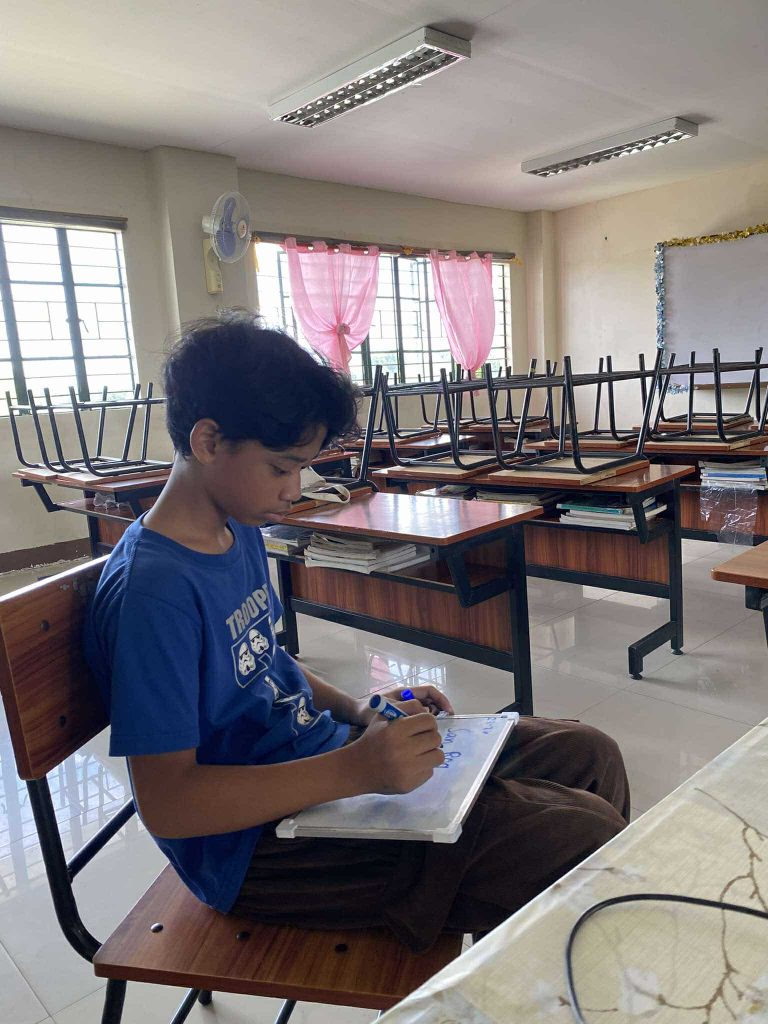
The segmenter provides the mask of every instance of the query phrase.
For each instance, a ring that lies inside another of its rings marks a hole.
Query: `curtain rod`
[[[422,247],[374,242],[363,242],[346,239],[328,238],[323,236],[322,240],[331,246],[335,245],[348,244],[356,248],[366,249],[373,245],[377,245],[381,254],[399,256],[428,256],[430,250]],[[311,237],[294,236],[290,233],[280,234],[273,232],[253,231],[252,238],[266,242],[282,244],[286,237],[296,237],[298,244],[307,245],[319,240],[318,236]],[[518,258],[514,252],[496,252],[490,251],[491,258],[501,261],[514,261]],[[472,252],[481,250],[456,250],[461,255],[468,255]]]

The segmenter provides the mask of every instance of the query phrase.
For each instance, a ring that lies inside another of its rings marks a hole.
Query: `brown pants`
[[[599,731],[577,722],[524,718],[513,731],[455,844],[402,841],[311,839],[278,840],[270,829],[260,839],[232,913],[266,922],[318,928],[368,927],[385,923],[416,952],[428,948],[443,929],[476,933],[490,930],[623,829],[629,818],[629,790],[622,757],[615,742]]]

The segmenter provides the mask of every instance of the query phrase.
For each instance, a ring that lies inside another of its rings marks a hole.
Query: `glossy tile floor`
[[[584,720],[612,734],[622,746],[632,782],[636,815],[644,811],[768,714],[768,654],[760,615],[745,608],[743,589],[710,580],[710,569],[739,550],[726,545],[684,541],[686,657],[673,657],[668,647],[648,657],[643,681],[632,681],[626,673],[626,645],[663,622],[665,604],[654,599],[540,580],[529,580],[535,713]],[[25,788],[17,781],[5,720],[0,720],[0,1024],[94,1024],[101,1019],[102,984],[64,941],[53,916]],[[504,673],[409,645],[300,616],[301,655],[309,667],[353,694],[420,678],[447,691],[458,711],[494,711],[511,700],[511,681]],[[151,840],[134,818],[79,880],[85,922],[96,936],[105,936],[164,865]],[[51,784],[69,855],[124,801],[127,780],[124,762],[108,758],[104,734],[52,774]],[[189,1019],[196,1024],[265,1024],[275,1018],[278,1002],[217,994],[211,1008],[196,1007]],[[166,1022],[181,994],[171,989],[130,985],[124,1018],[126,1024]],[[373,1012],[305,1004],[294,1013],[296,1024],[362,1024],[375,1018]],[[8,592],[62,566],[0,576],[0,592]]]

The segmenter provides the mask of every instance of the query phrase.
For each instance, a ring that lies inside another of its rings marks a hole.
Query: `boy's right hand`
[[[377,714],[360,738],[352,745],[359,759],[358,766],[363,791],[390,794],[410,792],[427,781],[436,767],[444,763],[444,758],[440,745],[441,739],[437,723],[431,714],[425,712],[389,721]]]

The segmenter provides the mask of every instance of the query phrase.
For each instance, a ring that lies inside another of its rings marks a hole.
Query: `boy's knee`
[[[597,728],[582,722],[573,722],[569,731],[569,740],[574,752],[579,752],[594,762],[604,765],[613,764],[623,766],[623,758],[617,742],[611,737]]]
[[[626,822],[610,804],[593,794],[583,794],[587,798],[580,805],[562,810],[557,828],[565,845],[572,847],[573,855],[581,859],[592,854],[621,832],[626,826]]]

